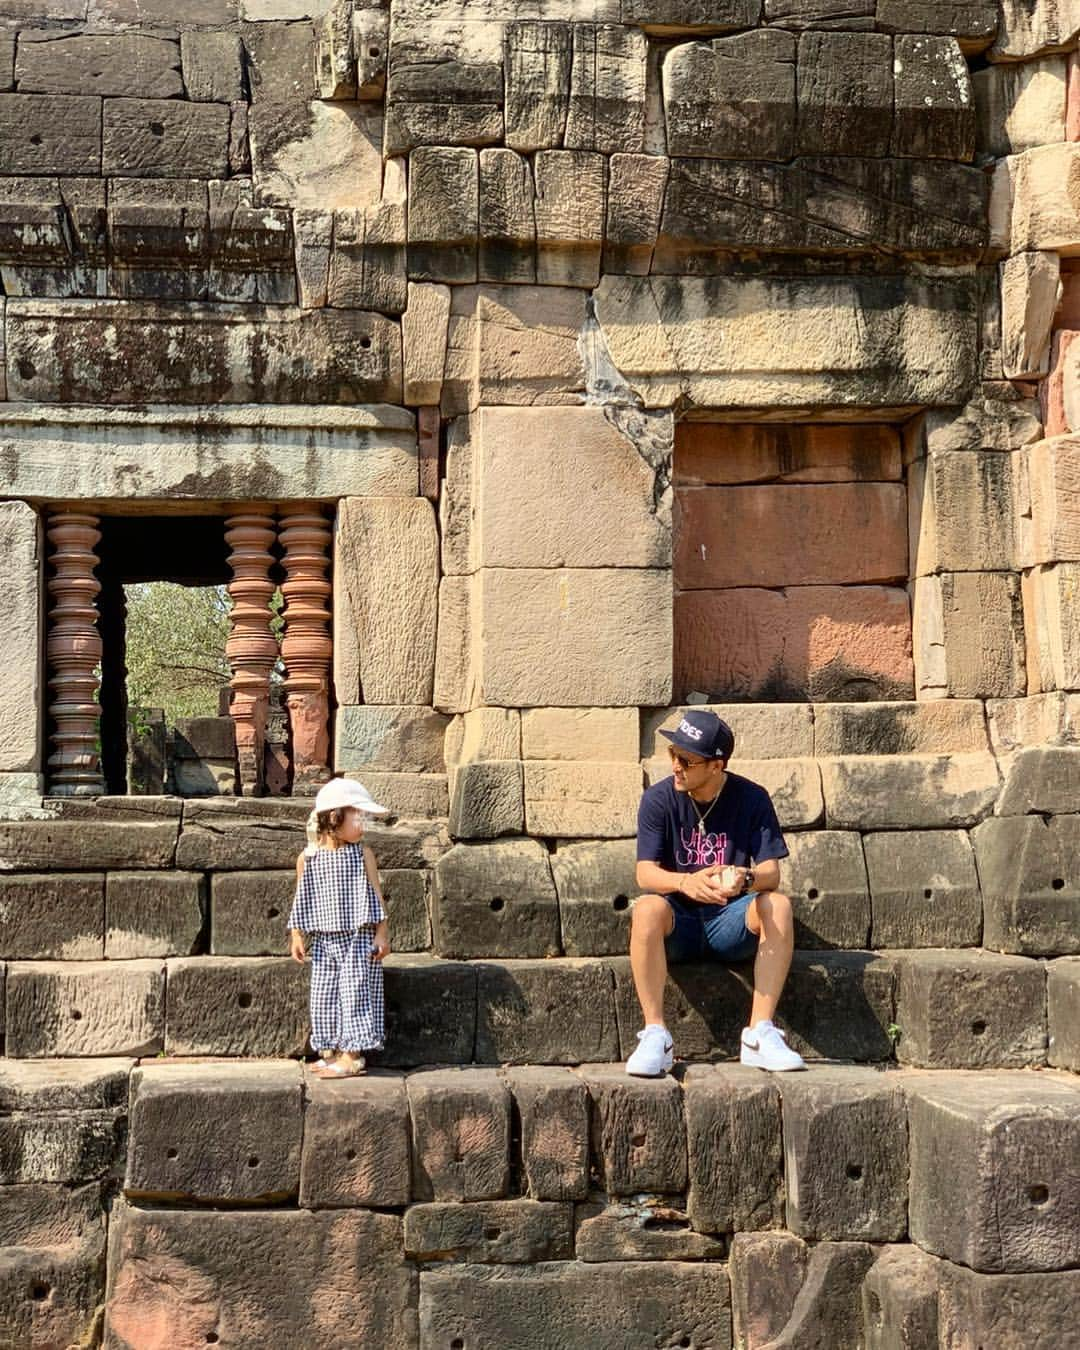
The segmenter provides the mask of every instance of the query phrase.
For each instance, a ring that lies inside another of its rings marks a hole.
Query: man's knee
[[[793,920],[793,906],[789,896],[779,891],[760,892],[754,899],[747,921],[751,931],[761,934],[764,923],[768,923],[783,931],[790,930]]]
[[[664,898],[656,894],[649,894],[638,897],[634,902],[631,913],[632,934],[636,936],[645,937],[666,937],[671,930],[673,918],[671,907]]]

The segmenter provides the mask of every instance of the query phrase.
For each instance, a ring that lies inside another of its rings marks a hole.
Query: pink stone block
[[[1080,337],[1080,331],[1064,328],[1055,333],[1052,341],[1050,371],[1049,376],[1040,384],[1039,399],[1045,439],[1064,434],[1070,430],[1065,405],[1067,372],[1070,360],[1070,349],[1076,339]]]
[[[772,481],[795,482],[898,481],[901,477],[901,448],[897,429],[883,425],[835,425],[777,426],[761,423],[741,424],[680,422],[676,427],[674,453],[674,482],[689,486],[726,485]]]
[[[908,699],[914,695],[910,608],[907,593],[897,588],[861,586],[841,587],[807,586],[774,591],[753,588],[675,593],[675,689],[677,699],[699,690],[717,699],[847,701]]]
[[[1069,55],[1068,62],[1065,139],[1069,142],[1080,141],[1080,54],[1074,51]]]

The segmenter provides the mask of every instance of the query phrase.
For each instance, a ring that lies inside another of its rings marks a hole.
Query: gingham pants
[[[312,935],[310,1002],[313,1048],[318,1051],[327,1050],[363,1051],[382,1048],[384,1039],[384,986],[382,963],[371,959],[374,942],[374,925],[352,933],[317,933]]]

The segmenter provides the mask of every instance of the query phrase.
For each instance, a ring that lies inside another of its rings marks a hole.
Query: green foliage
[[[125,588],[127,607],[126,640],[127,690],[129,704],[146,708],[163,707],[169,725],[179,718],[218,715],[218,691],[229,683],[230,672],[225,653],[231,604],[225,587],[186,587],[166,582],[132,584]]]

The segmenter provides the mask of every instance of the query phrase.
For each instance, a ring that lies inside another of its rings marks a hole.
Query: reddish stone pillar
[[[101,586],[93,572],[99,561],[94,550],[101,538],[96,515],[60,513],[50,517],[47,533],[52,548],[51,559],[53,574],[47,583],[52,602],[46,652],[52,698],[50,706],[52,752],[48,759],[49,796],[95,796],[104,792],[99,749],[100,706],[97,697],[102,644],[97,624],[98,614],[95,601]]]
[[[226,653],[232,671],[230,713],[235,723],[241,795],[261,795],[264,789],[264,745],[269,702],[269,679],[278,655],[278,646],[272,632],[270,602],[275,588],[269,574],[274,560],[271,551],[275,538],[274,520],[270,508],[254,508],[226,519],[225,539],[231,550],[228,561],[234,576],[227,589],[233,602]]]
[[[285,685],[291,740],[294,794],[300,795],[323,782],[329,773],[329,682],[332,651],[329,602],[332,588],[326,577],[332,535],[329,523],[321,513],[315,510],[282,517],[279,536],[285,550],[283,561],[286,578],[282,588],[285,600],[282,654],[286,670]]]

